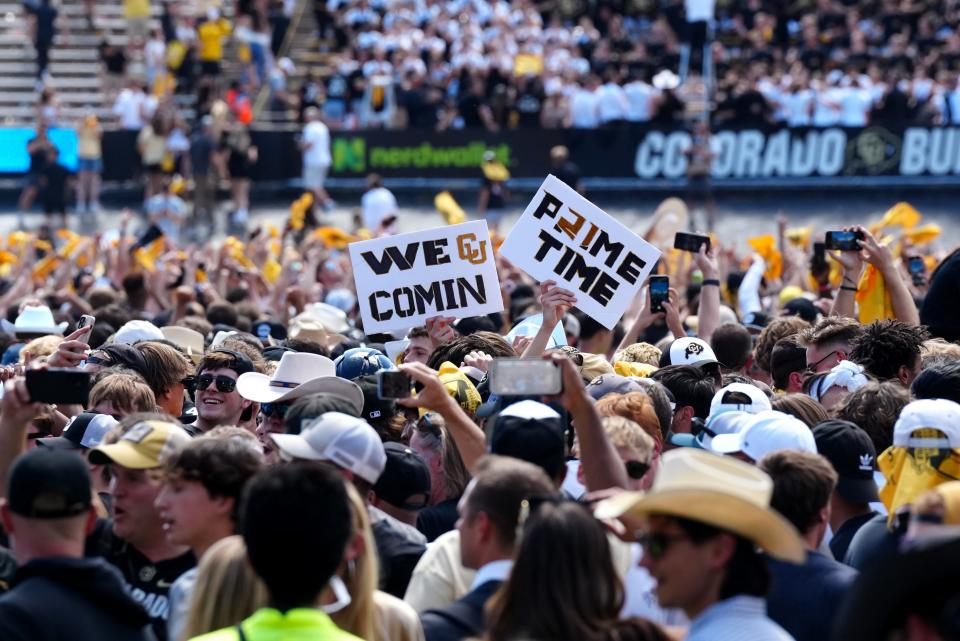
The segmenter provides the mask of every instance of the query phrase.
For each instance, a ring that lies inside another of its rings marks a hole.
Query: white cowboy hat
[[[320,322],[326,331],[336,333],[347,332],[350,328],[346,313],[342,310],[330,304],[317,302],[306,305],[300,316],[312,317]]]
[[[662,456],[660,468],[649,493],[625,492],[602,501],[595,509],[595,516],[600,519],[616,518],[625,514],[642,517],[654,514],[680,517],[704,523],[741,536],[752,541],[775,558],[801,564],[805,558],[804,544],[796,530],[785,518],[769,506],[774,484],[768,475],[755,467],[735,459],[717,456],[695,448],[680,448],[669,451]]]
[[[236,385],[240,397],[260,403],[270,403],[289,402],[312,393],[325,392],[340,396],[352,404],[361,414],[364,404],[363,393],[360,387],[351,381],[337,377],[334,362],[328,358],[316,354],[297,352],[287,352],[282,355],[275,373],[271,376],[255,372],[249,372],[239,375]]]
[[[203,335],[196,331],[185,327],[177,326],[166,326],[160,328],[163,335],[166,339],[174,343],[185,350],[187,354],[194,364],[199,364],[203,357],[204,353],[204,339]]]
[[[18,334],[53,334],[62,335],[69,323],[65,322],[55,323],[53,315],[49,307],[45,306],[27,306],[20,313],[13,324],[5,319],[2,320],[2,325],[5,332],[14,336]]]

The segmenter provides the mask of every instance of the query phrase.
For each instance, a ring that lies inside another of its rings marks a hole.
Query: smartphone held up
[[[490,380],[490,389],[492,393],[501,396],[540,395],[544,396],[560,394],[563,390],[561,372],[558,366],[550,360],[499,358],[492,361],[489,374]]]

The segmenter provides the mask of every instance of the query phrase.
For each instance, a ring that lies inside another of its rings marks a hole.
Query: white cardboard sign
[[[559,286],[574,292],[577,298],[577,307],[607,328],[612,329],[622,316],[660,257],[659,251],[557,178],[549,174],[500,248],[503,256],[539,281],[554,280]]]
[[[367,334],[388,332],[424,325],[428,318],[439,315],[462,318],[502,311],[503,307],[494,255],[485,221],[474,221],[456,225],[350,243],[349,249],[364,330]]]

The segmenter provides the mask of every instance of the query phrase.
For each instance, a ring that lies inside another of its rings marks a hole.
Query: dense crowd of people
[[[0,300],[4,311],[0,411],[0,586],[0,638],[210,640],[297,638],[394,640],[645,639],[954,639],[960,443],[960,318],[955,304],[960,250],[944,254],[913,208],[901,203],[869,227],[851,228],[863,238],[853,250],[819,253],[816,232],[779,229],[742,256],[716,236],[696,253],[665,249],[658,271],[671,279],[669,296],[655,312],[646,286],[612,330],[577,309],[577,293],[532,278],[496,254],[505,311],[475,318],[432,317],[424,325],[386,335],[363,331],[346,243],[366,231],[302,225],[256,229],[242,239],[196,245],[154,226],[133,235],[133,214],[125,215],[117,238],[19,232],[9,239]],[[492,365],[502,358],[547,362],[563,385],[546,396],[504,392]],[[400,372],[414,388],[386,394],[386,375]]]

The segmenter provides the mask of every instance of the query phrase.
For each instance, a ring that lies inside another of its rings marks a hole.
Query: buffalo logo
[[[458,255],[461,260],[465,260],[472,264],[477,265],[485,263],[487,255],[486,247],[487,241],[485,240],[477,241],[476,234],[471,233],[457,236]]]
[[[693,356],[698,356],[703,353],[704,349],[700,343],[694,342],[690,342],[684,351],[684,355],[687,360]]]
[[[878,127],[871,127],[861,132],[847,143],[845,173],[856,175],[877,175],[883,173],[898,165],[900,156],[900,139],[885,129]]]

